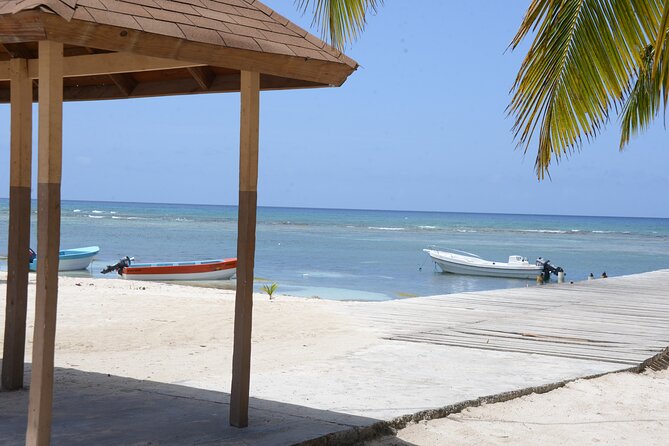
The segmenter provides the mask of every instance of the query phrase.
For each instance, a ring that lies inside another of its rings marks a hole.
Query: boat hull
[[[144,264],[136,264],[123,268],[121,275],[124,279],[133,280],[166,281],[177,280],[182,281],[205,280],[229,280],[236,274],[236,259],[226,259],[224,260],[218,260],[195,262],[182,262],[166,263]]]
[[[99,247],[95,246],[90,247],[87,247],[63,250],[59,251],[59,258],[58,271],[71,271],[88,269],[94,257],[99,251]],[[36,259],[29,263],[29,268],[32,272],[37,270],[37,259]]]
[[[482,259],[468,258],[467,257],[440,251],[425,250],[444,273],[492,277],[496,277],[522,279],[534,279],[543,273],[543,266],[524,264],[515,265],[506,263],[487,261]]]

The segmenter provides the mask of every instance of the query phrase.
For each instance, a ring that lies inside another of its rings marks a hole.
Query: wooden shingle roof
[[[256,0],[0,0],[0,63],[14,57],[33,59],[37,56],[37,41],[49,39],[65,43],[66,56],[82,58],[87,55],[106,53],[127,53],[184,62],[183,67],[132,72],[90,73],[85,76],[73,71],[74,83],[66,81],[66,100],[96,99],[237,90],[239,70],[260,71],[262,89],[296,88],[341,85],[358,66],[356,62]],[[0,74],[0,101],[4,100],[3,87],[3,78]],[[81,86],[76,94],[71,87]]]

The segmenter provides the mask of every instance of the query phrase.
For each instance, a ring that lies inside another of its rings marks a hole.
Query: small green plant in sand
[[[262,286],[262,290],[268,294],[270,300],[274,299],[273,298],[273,295],[277,288],[278,288],[278,284],[273,282],[270,286],[270,284],[266,284]]]

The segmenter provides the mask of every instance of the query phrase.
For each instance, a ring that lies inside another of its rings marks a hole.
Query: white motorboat
[[[91,246],[87,247],[61,250],[59,252],[59,258],[58,271],[66,271],[83,270],[88,268],[93,260],[94,256],[101,250],[98,246]],[[29,270],[33,271],[37,271],[37,257],[34,251],[30,250]]]
[[[440,268],[443,272],[457,274],[525,279],[534,279],[541,274],[545,281],[549,279],[551,273],[557,274],[558,272],[562,272],[562,268],[555,268],[546,261],[541,258],[537,259],[536,263],[531,265],[525,257],[517,255],[509,256],[508,262],[498,262],[483,259],[476,255],[462,251],[451,250],[447,250],[423,249]]]

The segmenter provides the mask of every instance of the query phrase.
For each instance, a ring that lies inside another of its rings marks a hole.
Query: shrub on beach
[[[268,294],[270,300],[274,299],[273,298],[273,294],[276,290],[278,288],[278,284],[276,283],[272,283],[271,285],[267,284],[263,285],[262,288],[263,291]]]

